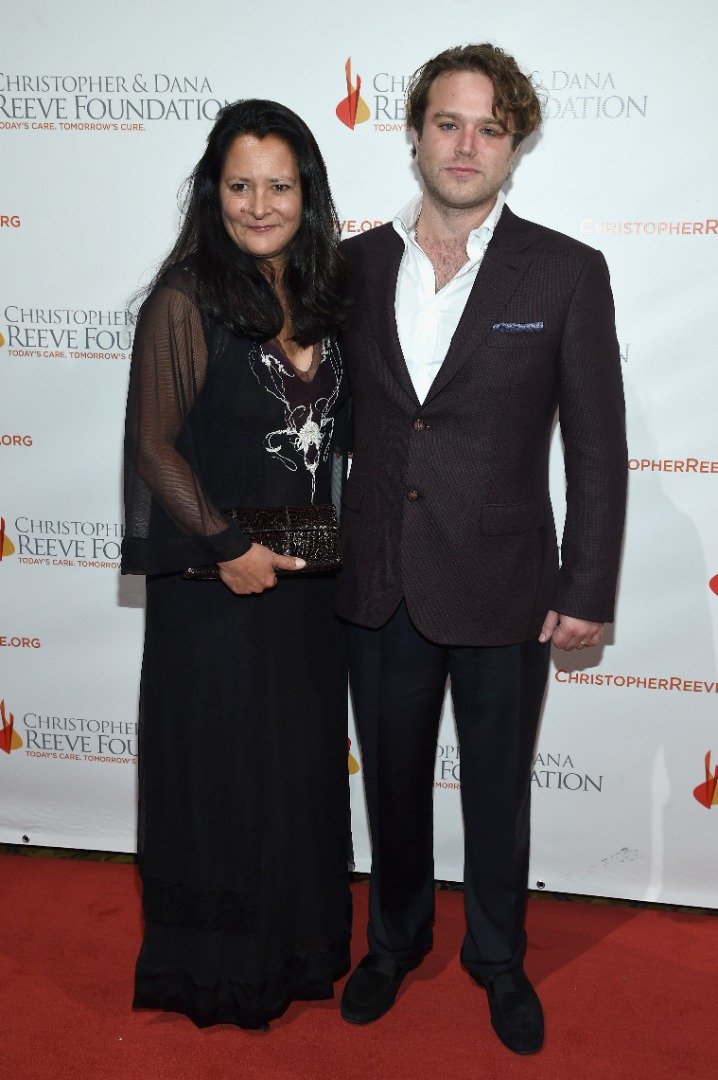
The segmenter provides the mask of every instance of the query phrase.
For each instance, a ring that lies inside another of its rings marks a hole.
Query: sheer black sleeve
[[[164,573],[237,557],[248,550],[252,541],[209,500],[201,480],[201,452],[187,420],[207,376],[208,352],[201,314],[192,294],[192,274],[188,271],[175,271],[151,293],[141,310],[136,332],[130,374],[125,435],[124,491],[125,499],[125,533],[122,548],[122,572]],[[176,448],[181,435],[182,453]]]

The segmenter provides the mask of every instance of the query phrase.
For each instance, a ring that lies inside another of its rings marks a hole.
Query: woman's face
[[[301,223],[302,201],[298,164],[292,148],[278,136],[268,135],[262,139],[248,134],[237,136],[229,147],[220,179],[220,200],[224,224],[231,239],[244,251],[256,258],[268,261],[277,269],[283,268],[288,248],[298,231]]]

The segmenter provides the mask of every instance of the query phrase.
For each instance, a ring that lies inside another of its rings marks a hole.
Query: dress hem
[[[245,979],[226,977],[210,983],[199,984],[189,973],[172,968],[138,964],[132,1008],[179,1013],[189,1018],[198,1029],[220,1024],[231,1024],[249,1030],[255,1030],[282,1015],[293,1001],[329,1000],[334,997],[334,983],[345,976],[350,969],[349,937],[330,946],[329,952],[307,956],[289,958],[284,972],[265,978],[261,985],[251,986]]]

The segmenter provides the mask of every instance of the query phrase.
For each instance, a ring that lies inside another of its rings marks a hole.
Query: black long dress
[[[222,1021],[253,1028],[281,1014],[291,1000],[332,997],[334,981],[348,970],[351,911],[348,881],[349,832],[345,661],[342,637],[334,617],[334,579],[320,576],[282,578],[275,590],[254,596],[235,596],[220,582],[186,581],[179,573],[184,567],[242,555],[250,541],[218,508],[330,502],[332,449],[347,394],[338,349],[328,340],[317,347],[311,370],[302,378],[275,342],[263,346],[240,340],[201,316],[193,299],[193,277],[188,271],[176,271],[147,299],[138,324],[130,384],[126,446],[126,535],[123,547],[124,570],[147,572],[147,616],[140,705],[138,862],[143,884],[144,939],[137,963],[134,1005],[183,1012],[201,1027]]]

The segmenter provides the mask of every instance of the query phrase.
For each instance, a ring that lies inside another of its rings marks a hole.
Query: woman
[[[348,812],[345,665],[333,612],[333,577],[296,574],[277,581],[275,570],[297,570],[299,563],[252,542],[226,511],[232,508],[329,503],[330,467],[348,395],[334,336],[344,319],[343,266],[338,249],[338,224],[320,151],[304,122],[290,110],[270,101],[246,100],[223,109],[209,137],[206,152],[192,174],[185,217],[176,245],[162,266],[138,319],[130,381],[126,437],[124,572],[147,573],[147,613],[140,707],[138,862],[143,885],[144,938],[137,964],[134,1005],[183,1012],[199,1026],[223,1022],[262,1028],[294,999],[327,998],[349,965]],[[221,581],[186,580],[183,570],[217,562]]]

